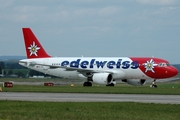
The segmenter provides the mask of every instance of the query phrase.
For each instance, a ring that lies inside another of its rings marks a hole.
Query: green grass
[[[137,87],[138,86],[133,86],[126,84],[118,84],[114,87],[106,87],[105,85],[101,85],[93,84],[93,87],[83,87],[82,82],[81,80],[75,82],[67,79],[37,79],[19,78],[0,78],[0,82],[10,81],[19,82],[42,82],[41,85],[16,85],[16,84],[11,88],[3,88],[3,91],[6,92],[44,92],[63,93],[106,93],[113,94],[111,93],[118,94],[163,94],[176,95],[180,95],[180,82],[178,81],[174,82],[156,83],[158,84],[158,88],[150,88],[149,85],[151,84],[146,84],[145,86],[141,86]],[[52,86],[54,87],[43,86],[44,81],[45,82],[49,82],[49,81],[62,84],[59,86]],[[70,84],[73,83],[76,85],[73,87],[71,87]],[[0,84],[0,87],[2,87],[2,84]]]
[[[3,88],[3,91],[6,92],[44,92],[61,93],[99,93],[116,94],[163,94],[176,95],[180,95],[180,84],[170,83],[172,84],[161,84],[157,87],[159,88],[151,88],[147,85],[148,86],[138,87],[132,86],[124,84],[121,85],[121,84],[114,87],[98,86],[96,85],[92,87],[84,87],[81,85],[76,85],[73,87],[69,86],[71,85],[55,86],[51,86],[25,85],[15,85],[11,88]],[[2,88],[2,85],[1,86]]]
[[[180,119],[180,115],[179,113],[180,109],[180,105],[166,104],[160,104],[144,103],[122,102],[81,102],[83,103],[77,102],[31,102],[11,101],[0,101],[0,120],[121,120],[155,120],[176,120]]]

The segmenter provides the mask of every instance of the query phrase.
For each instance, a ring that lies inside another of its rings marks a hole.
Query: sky
[[[174,64],[180,63],[180,0],[107,0],[0,0],[0,56],[5,55],[13,55],[26,56],[22,32],[23,27],[30,27],[45,49],[50,56],[67,57],[81,57],[82,55],[85,57],[156,57],[165,59]]]

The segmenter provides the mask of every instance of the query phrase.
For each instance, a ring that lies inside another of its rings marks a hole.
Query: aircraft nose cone
[[[174,67],[172,67],[170,72],[172,77],[177,75],[178,74],[178,70]]]

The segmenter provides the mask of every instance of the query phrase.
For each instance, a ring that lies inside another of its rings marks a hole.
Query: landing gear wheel
[[[111,84],[107,84],[106,86],[114,86],[114,84],[112,82]]]
[[[155,79],[152,83],[152,85],[150,85],[150,87],[155,88],[157,88],[157,86],[155,82],[157,81]]]
[[[83,86],[85,87],[89,86],[90,88],[92,85],[92,83],[90,82],[84,82]]]

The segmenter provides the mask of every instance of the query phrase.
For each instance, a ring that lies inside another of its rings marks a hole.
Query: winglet
[[[31,30],[30,28],[22,28],[24,39],[25,46],[27,58],[29,59],[34,58],[43,58],[52,57],[48,55],[38,40],[34,34]]]

